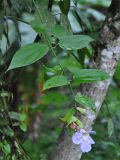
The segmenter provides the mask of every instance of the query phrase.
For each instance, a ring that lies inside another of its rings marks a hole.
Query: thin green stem
[[[80,62],[80,66],[81,64],[79,58],[73,53],[72,52],[72,56],[76,59],[79,64]]]
[[[57,56],[52,46],[48,35],[47,34],[46,32],[44,35],[45,39],[48,44],[48,45],[50,48],[54,56],[57,57]],[[42,19],[41,15],[37,6],[34,0],[33,1],[33,2],[35,6],[38,13],[38,15],[40,19],[41,23],[44,23]],[[69,82],[70,89],[72,93],[73,97],[75,97],[75,94],[73,90],[71,82]],[[65,70],[64,69],[60,62],[59,61],[59,65],[61,69],[62,70],[64,75],[66,76]]]

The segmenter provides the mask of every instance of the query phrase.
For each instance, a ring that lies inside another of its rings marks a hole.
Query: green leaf
[[[71,55],[68,57],[69,56],[62,58],[64,59],[60,60],[60,62],[63,68],[68,68],[72,66],[79,68],[81,68],[81,66],[79,62]]]
[[[43,87],[43,91],[44,90],[56,87],[67,85],[69,84],[69,82],[65,76],[55,76],[46,81]]]
[[[92,31],[92,26],[89,20],[86,15],[77,8],[76,11],[77,14],[80,18],[82,22],[87,28],[88,29],[91,31]]]
[[[66,115],[62,118],[59,120],[61,120],[68,125],[69,125],[74,122],[81,128],[83,128],[83,125],[81,121],[75,116],[74,117],[75,111],[74,109],[70,109]]]
[[[69,123],[75,113],[75,110],[74,109],[70,109],[67,113],[63,118],[59,118],[64,122]]]
[[[99,81],[105,80],[110,78],[109,77],[108,73],[105,72],[101,70],[95,69],[80,69],[76,67],[70,67],[68,68],[70,72],[74,74],[74,79],[76,79],[81,83],[89,83]]]
[[[63,37],[63,36],[67,35],[67,32],[63,26],[58,25],[54,25],[51,30],[53,35],[57,38]]]
[[[108,126],[107,124],[108,132],[109,137],[111,137],[113,133],[114,127],[114,125],[112,120],[111,117],[108,121]]]
[[[60,47],[66,50],[74,50],[81,49],[87,47],[89,43],[93,41],[94,40],[90,37],[86,35],[73,35],[69,36],[65,36],[60,38],[59,41],[60,39],[59,43]]]
[[[70,5],[70,0],[60,0],[59,3],[60,8],[63,14],[67,15],[69,11]]]
[[[10,112],[9,113],[10,118],[15,120],[20,121],[20,114],[16,112],[12,112],[14,111]]]
[[[95,6],[98,7],[96,6],[103,7],[108,7],[110,5],[111,1],[107,0],[109,1],[101,0],[77,0],[77,2],[79,2],[81,4],[86,4],[86,3],[90,5],[91,6]]]
[[[5,92],[0,93],[0,97],[9,97],[10,95],[10,93],[3,91]]]
[[[29,44],[23,47],[17,51],[15,55],[14,55],[12,60],[8,69],[9,70],[16,68],[17,68],[29,65],[37,61],[46,55],[49,49],[47,45],[43,44],[35,43],[31,44]]]
[[[14,136],[14,131],[8,126],[6,126],[3,130],[5,135],[12,137]]]
[[[25,121],[27,117],[26,116],[26,115],[22,113],[23,114],[19,114],[20,116],[20,120],[21,122]]]
[[[70,124],[77,121],[78,119],[78,118],[74,116],[70,116],[72,117],[67,121],[67,125],[71,125]]]
[[[10,118],[18,121],[22,121],[21,122],[26,120],[26,115],[24,114],[19,113],[15,112],[9,112],[9,114]]]
[[[61,67],[59,65],[53,66],[55,67],[50,68],[44,65],[43,66],[47,71],[48,73],[59,74],[61,71]]]
[[[46,32],[46,26],[44,24],[40,24],[38,20],[34,20],[33,22],[32,20],[30,24],[31,26],[35,31],[39,33],[43,33]]]
[[[5,139],[4,144],[4,148],[3,146],[5,154],[8,155],[9,155],[11,151],[10,144],[8,144],[8,143]]]
[[[77,107],[76,110],[83,114],[87,113],[86,112],[86,109],[79,107]]]
[[[83,128],[83,123],[78,119],[77,118],[76,124],[81,128]]]
[[[86,107],[88,107],[95,111],[96,107],[93,101],[88,97],[84,96],[79,93],[77,93],[77,95],[75,97],[75,101],[82,105]]]
[[[27,125],[23,123],[21,124],[20,125],[20,129],[25,132],[27,131]]]

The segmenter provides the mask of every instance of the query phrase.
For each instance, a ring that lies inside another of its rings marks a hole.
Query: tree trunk
[[[91,111],[92,110],[87,109],[87,114],[83,117],[84,116],[80,116],[78,117],[82,120],[84,127],[84,129],[88,131],[91,129],[95,119],[96,119],[97,115],[98,114],[105,97],[112,78],[114,74],[117,63],[120,58],[120,1],[118,0],[113,0],[109,9],[108,16],[105,21],[100,33],[100,37],[98,41],[96,43],[95,51],[93,59],[94,59],[94,62],[91,62],[91,66],[105,71],[110,75],[110,79],[105,81],[95,83],[91,84],[87,84],[83,85],[82,89],[80,90],[83,95],[87,95],[88,96],[95,102],[97,110],[96,114]],[[56,150],[52,158],[52,160],[80,160],[82,153],[79,146],[73,144],[71,140],[71,136],[67,132],[64,128],[60,136],[56,147]]]

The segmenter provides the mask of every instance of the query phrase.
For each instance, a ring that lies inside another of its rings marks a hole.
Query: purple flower
[[[75,133],[72,137],[72,142],[77,145],[80,145],[80,148],[83,153],[86,152],[92,151],[91,150],[91,145],[96,143],[94,141],[89,134],[95,134],[96,132],[95,131],[91,131],[87,132],[83,129],[81,129]]]

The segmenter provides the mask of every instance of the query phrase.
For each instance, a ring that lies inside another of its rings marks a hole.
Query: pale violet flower
[[[83,153],[91,151],[91,145],[96,143],[94,141],[91,137],[90,134],[95,134],[96,132],[95,131],[91,131],[87,132],[83,129],[78,130],[80,131],[75,132],[75,133],[72,137],[72,142],[77,145],[80,145],[80,148]]]

